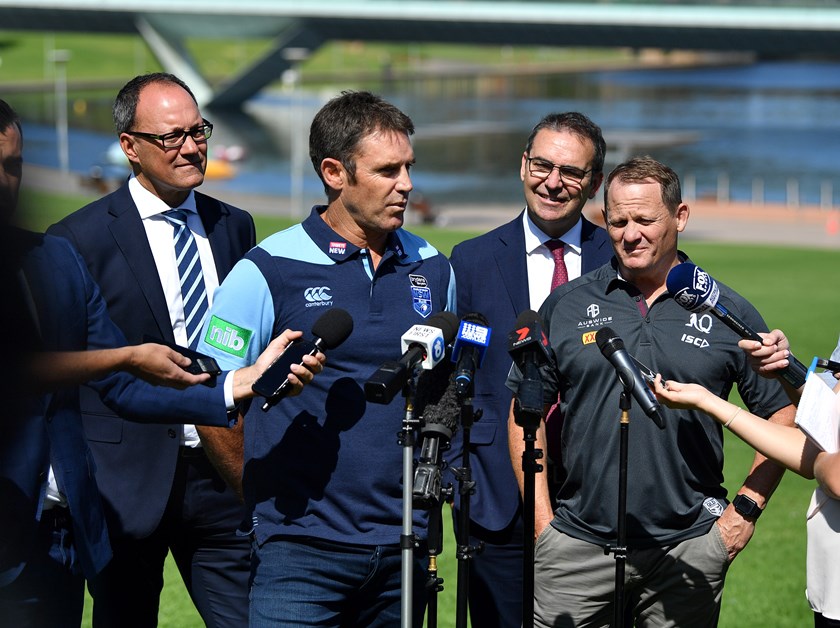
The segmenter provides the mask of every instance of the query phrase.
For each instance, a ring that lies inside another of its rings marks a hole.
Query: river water
[[[840,62],[763,62],[750,65],[708,68],[608,71],[569,75],[477,78],[439,78],[387,83],[370,86],[412,116],[417,128],[414,142],[417,161],[413,176],[415,188],[433,203],[520,204],[519,160],[529,131],[538,119],[551,111],[576,110],[586,113],[602,127],[610,149],[607,168],[632,154],[649,154],[669,164],[680,174],[687,198],[721,196],[739,201],[752,199],[807,204],[840,205]],[[237,176],[213,183],[214,189],[269,195],[299,195],[307,203],[324,195],[306,155],[306,136],[311,118],[324,101],[348,85],[321,92],[269,92],[252,99],[241,113],[203,112],[215,125],[210,155],[230,146],[243,147],[248,158],[236,164]],[[70,168],[84,174],[103,157],[114,138],[109,126],[110,94],[83,98],[71,94]],[[52,124],[25,119],[26,160],[48,166],[57,166],[55,131]]]

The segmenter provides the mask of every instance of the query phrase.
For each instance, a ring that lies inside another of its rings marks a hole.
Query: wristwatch
[[[733,505],[736,511],[744,517],[757,520],[763,511],[753,499],[743,494],[737,494],[733,500]]]

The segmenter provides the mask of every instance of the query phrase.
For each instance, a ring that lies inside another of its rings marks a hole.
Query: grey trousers
[[[669,546],[649,549],[629,549],[625,567],[625,602],[631,607],[636,626],[640,628],[665,627],[694,628],[709,628],[717,625],[725,576],[729,565],[728,554],[716,523],[707,534]],[[604,554],[603,547],[573,538],[549,525],[536,541],[535,552],[535,626],[542,628],[601,627],[608,628],[612,623],[615,586],[615,557]]]

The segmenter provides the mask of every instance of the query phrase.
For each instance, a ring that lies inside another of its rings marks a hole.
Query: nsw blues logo
[[[432,313],[432,299],[431,292],[426,279],[423,275],[409,275],[411,290],[413,309],[425,319]]]

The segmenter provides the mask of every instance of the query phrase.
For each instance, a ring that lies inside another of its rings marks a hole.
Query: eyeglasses
[[[213,124],[203,119],[203,124],[197,126],[190,129],[175,131],[161,135],[134,131],[125,132],[130,135],[160,141],[163,148],[168,149],[181,147],[186,141],[187,136],[190,136],[197,144],[206,142],[212,135]]]
[[[592,172],[592,169],[584,170],[568,165],[559,165],[537,157],[526,157],[530,174],[535,177],[541,179],[547,179],[555,168],[558,169],[559,176],[563,182],[571,184],[580,184],[587,175]]]

